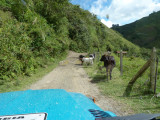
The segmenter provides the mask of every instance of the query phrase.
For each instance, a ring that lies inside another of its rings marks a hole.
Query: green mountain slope
[[[160,48],[160,10],[159,12],[155,12],[146,17],[145,17],[130,24],[125,25],[123,26],[119,26],[115,25],[111,28],[119,32],[127,39],[135,44],[136,44],[142,47],[149,48],[155,47]]]
[[[135,50],[138,55],[140,52],[140,48],[125,39],[120,35],[105,26],[92,14],[87,11],[80,8],[79,6],[73,5],[67,0],[1,0],[0,3],[0,67],[0,84],[3,84],[5,80],[9,80],[23,74],[28,75],[34,72],[39,66],[43,66],[49,61],[54,62],[59,56],[63,56],[69,50],[73,50],[79,52],[92,52],[100,50],[101,51],[105,51],[110,50],[115,51],[123,49],[129,51],[129,53],[134,53]]]

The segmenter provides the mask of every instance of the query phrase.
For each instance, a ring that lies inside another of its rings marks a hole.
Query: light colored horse
[[[89,57],[83,57],[82,60],[83,64],[89,65],[88,64],[94,65],[93,64],[93,59],[95,58]]]

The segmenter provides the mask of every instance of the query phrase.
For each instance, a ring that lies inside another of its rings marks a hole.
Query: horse
[[[95,57],[95,53],[91,54],[90,53],[89,57],[92,57],[94,61]]]
[[[101,57],[100,61],[103,61],[104,63],[104,67],[106,68],[107,78],[107,82],[108,80],[108,71],[110,76],[110,81],[112,78],[112,71],[116,64],[115,60],[113,56],[110,56],[105,54]]]
[[[92,66],[93,64],[94,57],[86,57],[82,55],[80,55],[79,58],[80,62],[81,60],[81,65],[85,64],[87,65],[91,64]]]
[[[93,60],[95,59],[91,57],[83,57],[82,60],[83,63],[81,64],[89,65],[93,65]]]
[[[83,63],[82,59],[86,56],[82,55],[79,55],[79,59],[81,62],[81,66]]]

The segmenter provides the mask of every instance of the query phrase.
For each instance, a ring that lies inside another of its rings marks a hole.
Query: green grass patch
[[[160,98],[156,98],[153,94],[148,94],[147,91],[148,89],[147,82],[149,79],[149,70],[148,70],[139,78],[138,78],[133,87],[130,97],[123,97],[123,94],[125,90],[128,83],[132,78],[139,70],[145,63],[146,61],[140,58],[128,57],[124,57],[123,62],[123,76],[120,76],[119,66],[119,59],[118,57],[114,55],[116,60],[116,68],[113,69],[112,76],[112,80],[107,81],[105,69],[104,67],[101,71],[98,67],[103,66],[103,63],[99,62],[100,61],[93,63],[95,64],[91,67],[85,68],[85,69],[92,80],[91,81],[92,83],[96,83],[99,87],[103,94],[117,100],[117,101],[121,101],[124,104],[129,108],[130,108],[136,113],[160,113]],[[160,86],[159,78],[158,76],[157,89],[157,93],[159,93],[160,91],[159,85]]]
[[[49,62],[45,65],[42,67],[37,68],[37,70],[30,76],[22,75],[18,77],[16,78],[18,79],[14,79],[10,81],[6,82],[1,85],[0,86],[0,93],[14,91],[19,91],[23,90],[28,89],[29,86],[39,80],[44,76],[51,71],[58,65],[59,61],[64,59],[66,57],[64,56],[58,59],[54,60],[54,62]]]

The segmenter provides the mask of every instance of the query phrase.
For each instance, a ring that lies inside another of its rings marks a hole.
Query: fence
[[[125,91],[123,95],[124,96],[129,96],[131,92],[133,86],[137,79],[150,67],[150,73],[149,88],[150,92],[155,93],[156,93],[156,86],[158,67],[158,61],[156,55],[156,50],[154,47],[151,53],[151,57],[141,68],[136,74],[130,81],[128,84],[128,86],[127,86]]]

